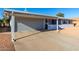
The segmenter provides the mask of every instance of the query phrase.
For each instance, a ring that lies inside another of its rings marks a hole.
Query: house
[[[43,15],[41,14],[28,12],[22,11],[13,10],[5,9],[4,11],[5,15],[7,12],[8,17],[9,15],[11,28],[12,33],[17,32],[28,31],[26,32],[30,31],[43,30],[55,30],[62,29],[68,27],[73,27],[72,20],[70,19],[68,19],[57,17],[47,15]]]
[[[75,27],[79,27],[79,18],[72,18],[73,22],[71,23],[75,24]]]

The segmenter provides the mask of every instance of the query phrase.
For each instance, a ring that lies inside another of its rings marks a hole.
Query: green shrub
[[[1,28],[0,31],[1,32],[2,32]]]

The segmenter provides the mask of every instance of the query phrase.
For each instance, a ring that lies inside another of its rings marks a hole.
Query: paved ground
[[[8,32],[4,33],[0,33],[0,51],[14,51],[15,50],[13,42],[11,41],[11,37],[10,33],[6,33]]]
[[[79,29],[77,28],[71,28],[69,29],[65,29],[61,31],[57,32],[56,31],[52,31],[38,32],[26,32],[16,33],[16,37],[17,41],[15,42],[15,46],[16,50],[25,51],[57,51],[55,50],[60,51],[69,51],[76,50],[77,51],[78,50],[79,52]]]

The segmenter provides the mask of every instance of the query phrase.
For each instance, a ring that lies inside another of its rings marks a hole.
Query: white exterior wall
[[[61,29],[65,28],[69,28],[74,27],[73,24],[61,24],[63,25],[58,25],[58,28],[63,28]],[[57,25],[48,25],[48,30],[56,30],[57,29]]]

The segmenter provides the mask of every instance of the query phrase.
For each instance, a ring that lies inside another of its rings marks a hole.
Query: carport
[[[9,13],[9,15],[12,18],[10,19],[11,33],[12,33],[12,40],[15,40],[16,41],[15,39],[15,32],[22,32],[22,31],[35,31],[35,30],[44,30],[44,29],[47,29],[48,30],[48,27],[50,27],[51,25],[50,25],[51,22],[49,20],[56,20],[56,24],[55,24],[56,26],[55,26],[57,31],[58,31],[58,26],[60,25],[58,24],[60,22],[57,20],[62,19],[63,20],[64,18],[63,19],[62,18],[54,17],[53,16],[48,16],[48,15],[41,15],[41,14],[37,14],[37,13],[30,13],[30,12],[25,12],[25,11],[17,11],[17,10],[4,10],[4,12],[6,12]],[[54,27],[52,23],[52,28]],[[49,26],[47,27],[47,26]],[[61,22],[62,23],[62,22]]]

